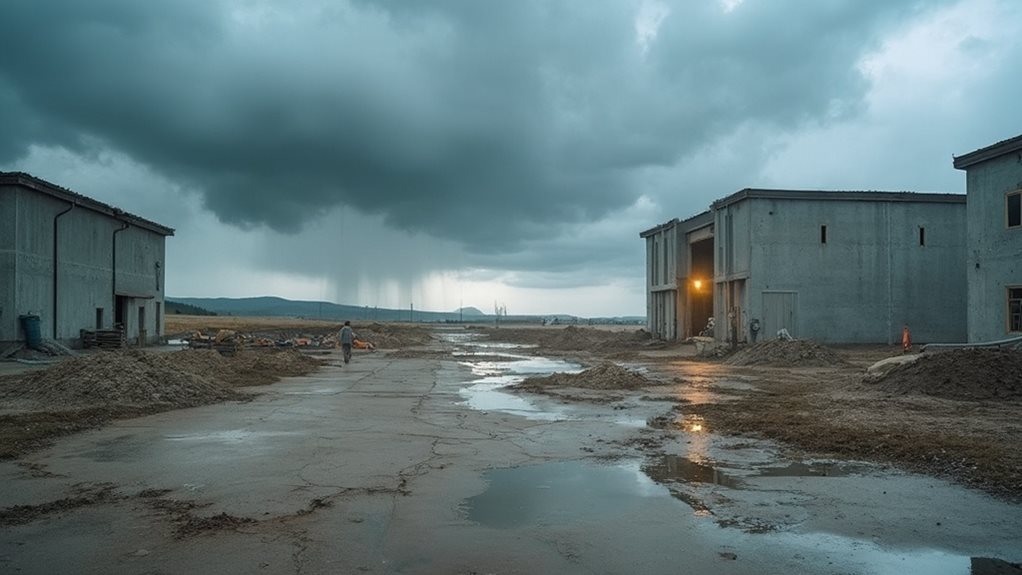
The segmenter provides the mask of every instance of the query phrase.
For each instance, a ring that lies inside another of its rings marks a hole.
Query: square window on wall
[[[1015,228],[1022,227],[1022,189],[1014,192],[1007,194],[1006,199],[1006,219],[1008,228]]]

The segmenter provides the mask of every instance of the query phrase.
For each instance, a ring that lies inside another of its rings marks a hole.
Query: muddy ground
[[[131,351],[74,358],[49,369],[0,379],[0,446],[11,461],[0,463],[6,485],[0,510],[0,562],[35,572],[67,571],[84,558],[99,572],[211,572],[209,558],[217,557],[216,572],[512,572],[674,572],[682,558],[694,572],[882,572],[867,566],[882,552],[884,561],[921,560],[906,572],[935,572],[925,566],[972,555],[974,575],[981,554],[1022,559],[1006,541],[1016,540],[1020,498],[1018,442],[1017,355],[940,355],[865,381],[865,367],[898,351],[883,347],[824,348],[808,342],[768,343],[714,360],[695,358],[691,346],[655,343],[641,330],[593,330],[582,328],[429,329],[377,324],[354,328],[386,337],[396,349],[357,353],[351,366],[340,363],[335,350],[320,356],[289,350],[222,357],[210,350]],[[531,404],[533,411],[473,405],[501,364],[531,357],[539,375],[560,356],[563,373],[526,378],[509,397]],[[801,476],[857,473],[847,460],[875,462],[956,481],[974,490],[870,465],[868,475],[802,483]],[[951,549],[957,556],[899,551],[901,545]],[[97,426],[104,429],[71,437],[40,451],[55,436]],[[282,384],[253,388],[240,386],[304,373]],[[78,541],[104,542],[106,553],[98,558]],[[803,467],[792,480],[776,483],[770,476]],[[113,421],[157,411],[168,412],[139,419]],[[651,480],[671,491],[664,500]]]
[[[1022,496],[1022,412],[1022,352],[966,351],[941,353],[896,370],[876,382],[865,379],[866,368],[883,358],[901,355],[899,348],[879,346],[824,346],[811,342],[762,342],[717,359],[695,359],[680,345],[672,346],[683,359],[671,358],[671,347],[651,340],[644,331],[617,332],[567,328],[568,336],[558,340],[549,330],[505,329],[488,331],[492,339],[534,345],[537,353],[586,358],[596,366],[601,358],[624,359],[649,371],[643,377],[652,385],[681,387],[673,394],[660,388],[658,393],[679,398],[673,416],[653,423],[662,427],[683,429],[696,419],[711,432],[777,440],[798,456],[841,458],[891,464],[906,470],[946,478],[1018,502]],[[592,377],[562,376],[527,381],[517,387],[566,399],[586,401],[621,400],[621,391],[638,387],[635,377],[620,377],[620,385],[605,381],[606,366],[595,368]],[[696,402],[684,388],[693,383],[702,391]],[[572,378],[580,381],[570,392]],[[741,386],[727,385],[739,379]]]
[[[563,374],[529,380],[515,387],[521,391],[545,393],[565,401],[612,402],[636,394],[674,401],[674,415],[650,423],[658,427],[683,429],[695,419],[714,432],[775,440],[804,457],[832,457],[884,463],[956,481],[1008,499],[1022,500],[1022,387],[1022,353],[955,352],[896,370],[877,382],[864,379],[865,368],[883,358],[900,355],[900,349],[880,346],[827,347],[810,342],[761,342],[720,358],[696,358],[688,345],[658,342],[642,329],[626,328],[473,326],[490,341],[521,344],[523,353],[573,359],[592,369],[581,375]],[[319,360],[292,350],[249,350],[231,359],[210,350],[185,350],[163,353],[139,351],[103,352],[69,360],[48,370],[0,378],[0,458],[11,458],[47,445],[56,437],[101,426],[112,420],[240,398],[236,385],[260,385],[316,370]],[[167,316],[167,330],[182,334],[202,330],[228,329],[269,335],[325,333],[338,329],[340,323],[311,320],[191,316]],[[428,325],[356,323],[355,330],[395,358],[459,359],[435,343]],[[685,387],[700,388],[696,402]],[[618,365],[642,369],[642,375]],[[727,385],[737,379],[741,386]]]

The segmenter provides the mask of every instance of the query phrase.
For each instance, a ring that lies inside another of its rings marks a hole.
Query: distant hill
[[[356,306],[317,301],[298,301],[269,296],[246,298],[199,298],[167,297],[167,313],[171,313],[171,306],[178,304],[203,311],[217,315],[297,317],[316,319],[337,320],[440,322],[468,321],[477,323],[496,320],[494,316],[487,314],[474,307],[465,307],[446,312],[380,308],[365,306]],[[524,322],[537,323],[556,319],[560,325],[595,323],[631,324],[640,325],[645,323],[645,317],[627,317],[586,319],[564,314],[543,315],[511,315],[499,318],[501,322]]]
[[[177,301],[165,300],[165,314],[172,314],[204,316],[213,316],[217,315],[216,313],[195,305],[191,305]]]

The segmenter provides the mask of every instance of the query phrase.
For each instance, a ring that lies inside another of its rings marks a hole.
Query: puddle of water
[[[836,463],[826,463],[820,462],[808,463],[796,462],[783,467],[769,467],[759,469],[758,475],[768,477],[843,477],[848,475],[857,471],[853,466],[844,465]]]
[[[1014,570],[997,571],[990,568],[1015,568],[999,560],[986,560],[929,548],[899,549],[884,547],[871,541],[820,533],[773,532],[749,534],[718,526],[671,495],[665,487],[654,482],[641,471],[637,462],[609,466],[577,461],[569,461],[493,470],[483,474],[489,486],[483,493],[467,499],[464,506],[469,520],[494,529],[562,527],[593,521],[625,526],[655,542],[663,533],[663,525],[643,520],[664,510],[677,511],[679,528],[697,527],[692,536],[708,537],[709,543],[737,549],[744,558],[760,552],[774,552],[780,555],[803,557],[807,565],[839,559],[849,572],[897,575],[905,573],[924,573],[936,575],[996,575],[1018,572]],[[687,477],[697,476],[701,480],[721,481],[720,475],[676,460],[672,473]]]
[[[682,482],[715,484],[731,488],[739,488],[743,485],[741,481],[721,471],[715,467],[696,462],[680,456],[666,455],[654,462],[643,466],[643,471],[651,478],[659,483],[682,481]]]
[[[296,435],[296,432],[251,431],[239,429],[237,430],[231,430],[201,433],[164,435],[164,439],[171,441],[196,441],[230,443],[240,443],[268,437],[284,436],[289,435]]]
[[[535,525],[559,525],[582,520],[625,514],[650,498],[662,498],[671,504],[682,506],[666,495],[666,490],[637,476],[634,471],[622,466],[603,466],[574,462],[557,462],[514,468],[493,470],[484,474],[490,486],[485,492],[467,500],[468,519],[486,526],[498,528],[511,528]]]
[[[580,365],[568,362],[540,357],[524,357],[508,361],[491,361],[461,362],[462,365],[468,366],[478,379],[471,381],[469,386],[460,390],[460,395],[466,399],[462,404],[478,410],[495,411],[522,416],[533,420],[556,421],[568,419],[566,409],[560,407],[542,408],[532,399],[502,391],[502,388],[518,383],[530,376],[539,375],[546,375],[556,372],[576,373],[582,370]]]

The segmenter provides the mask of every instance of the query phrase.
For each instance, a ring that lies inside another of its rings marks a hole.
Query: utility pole
[[[414,323],[414,304],[410,302],[410,323]]]

